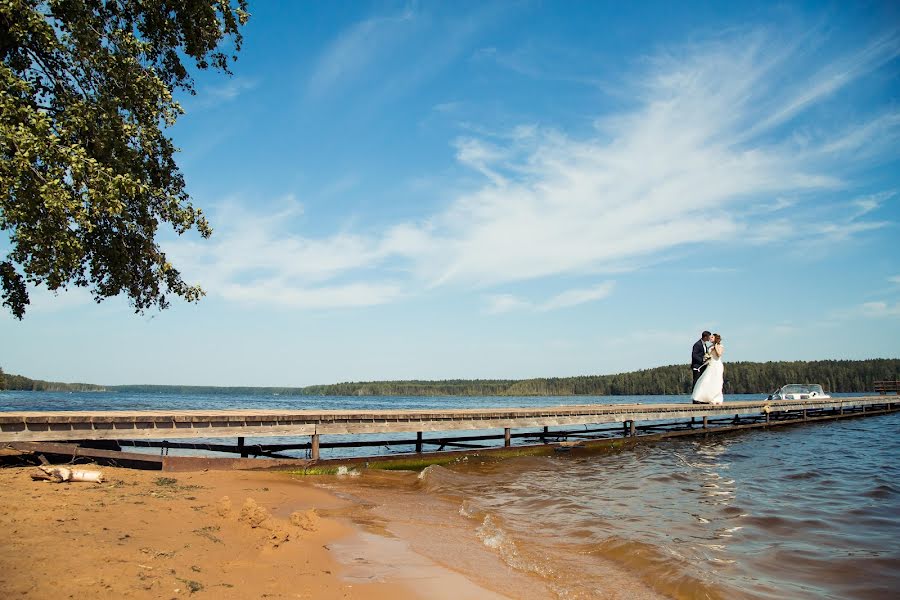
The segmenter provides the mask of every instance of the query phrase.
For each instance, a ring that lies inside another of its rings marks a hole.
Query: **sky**
[[[5,371],[48,380],[119,384],[298,386],[360,380],[554,377],[622,372],[689,362],[689,350],[703,328],[722,333],[726,362],[900,357],[900,5],[894,2],[725,3],[709,2],[250,2],[251,15],[232,77],[204,72],[196,76],[197,95],[179,97],[187,113],[170,129],[194,204],[207,214],[215,231],[209,240],[164,231],[159,242],[189,283],[200,283],[208,295],[196,305],[175,300],[169,310],[136,314],[121,297],[95,304],[83,288],[55,295],[38,288],[23,322],[0,312],[0,365]]]

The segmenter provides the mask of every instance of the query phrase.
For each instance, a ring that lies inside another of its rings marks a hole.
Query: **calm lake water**
[[[320,484],[359,503],[353,519],[381,535],[399,535],[420,552],[491,587],[515,573],[535,583],[531,587],[512,582],[504,589],[513,597],[593,598],[894,598],[900,585],[900,413],[704,437],[680,438],[587,455],[564,454],[497,461],[472,459],[415,473],[376,473],[320,480]],[[0,410],[216,408],[429,408],[686,401],[686,397],[536,398],[356,398],[229,395],[0,392]],[[494,561],[477,559],[487,553]]]

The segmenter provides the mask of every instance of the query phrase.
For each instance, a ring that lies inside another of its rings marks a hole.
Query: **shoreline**
[[[204,471],[172,474],[90,466],[104,473],[104,483],[54,483],[32,480],[33,467],[0,468],[0,524],[7,533],[0,542],[0,590],[5,597],[52,598],[174,598],[185,597],[254,598],[351,598],[377,600],[452,597],[492,600],[506,598],[413,551],[402,539],[375,536],[352,522],[353,502],[312,484],[276,472]]]

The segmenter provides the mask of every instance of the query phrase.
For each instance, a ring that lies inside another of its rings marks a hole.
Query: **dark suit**
[[[693,346],[692,350],[691,367],[693,379],[692,385],[692,389],[706,367],[704,363],[704,355],[706,351],[703,340],[699,339]]]

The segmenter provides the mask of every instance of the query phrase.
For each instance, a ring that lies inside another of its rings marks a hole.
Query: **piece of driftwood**
[[[104,479],[101,471],[92,471],[62,467],[41,466],[31,475],[33,480],[47,480],[59,483],[64,482],[88,482],[101,483]]]
[[[570,448],[583,446],[586,444],[582,439],[577,441],[563,441],[559,442],[559,446],[565,448]]]

